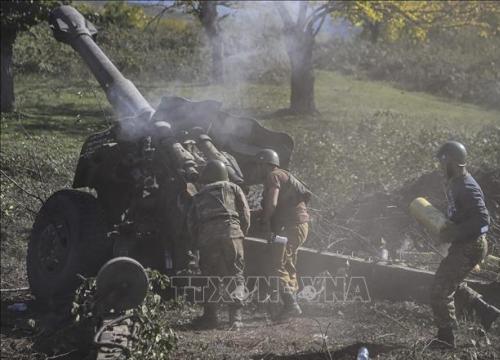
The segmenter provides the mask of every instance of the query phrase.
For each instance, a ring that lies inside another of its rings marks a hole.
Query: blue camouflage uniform
[[[434,315],[435,322],[438,328],[452,328],[456,327],[454,296],[457,290],[461,296],[471,302],[481,296],[466,285],[464,280],[471,270],[485,258],[487,253],[487,242],[485,236],[489,228],[490,218],[485,204],[483,192],[475,180],[468,172],[450,179],[446,185],[446,193],[448,204],[448,218],[453,224],[448,228],[449,234],[448,239],[451,243],[448,254],[442,261],[435,275],[433,286],[431,290],[431,304]]]

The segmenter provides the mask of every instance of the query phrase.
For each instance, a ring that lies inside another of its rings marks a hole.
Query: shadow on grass
[[[113,115],[108,112],[104,112],[100,109],[82,109],[78,107],[76,103],[65,103],[56,105],[48,104],[38,104],[32,107],[28,107],[16,113],[6,117],[5,121],[10,123],[14,126],[19,125],[29,132],[49,132],[56,131],[64,134],[73,135],[87,135],[91,133],[105,128],[111,125]]]
[[[76,117],[78,114],[81,117],[86,117],[95,118],[101,120],[105,123],[104,115],[109,118],[111,114],[107,112],[103,114],[102,110],[98,108],[82,109],[77,103],[65,103],[56,105],[46,104],[37,104],[36,108],[39,115],[48,116],[71,116]]]
[[[369,349],[369,354],[370,358],[386,353],[396,349],[402,348],[402,345],[392,344],[362,343],[355,343],[336,350],[329,350],[329,352],[324,351],[301,353],[289,355],[279,355],[267,354],[263,357],[263,354],[252,357],[252,359],[261,359],[263,358],[271,360],[306,360],[329,359],[355,359],[361,346]]]
[[[56,314],[50,312],[44,307],[39,304],[28,294],[19,294],[12,296],[6,296],[2,294],[1,305],[1,312],[2,358],[14,360],[28,359],[55,358],[69,360],[85,359],[90,349],[90,342],[84,340],[91,339],[87,329],[75,326],[66,326],[67,321],[63,324]],[[8,308],[15,303],[25,304],[27,308],[23,311],[16,311]]]

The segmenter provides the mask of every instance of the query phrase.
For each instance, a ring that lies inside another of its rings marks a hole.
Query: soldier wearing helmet
[[[199,182],[203,185],[199,192],[194,196],[188,216],[188,226],[191,236],[200,252],[200,268],[203,275],[217,277],[227,277],[231,280],[229,285],[223,287],[231,293],[235,294],[245,288],[243,275],[244,267],[243,239],[249,228],[250,222],[250,210],[244,194],[239,186],[229,181],[227,169],[223,162],[218,160],[210,160],[200,174]],[[216,327],[218,323],[217,312],[218,304],[205,298],[203,315],[195,321],[195,325],[206,328]],[[238,329],[241,325],[241,299],[231,296],[229,307],[229,318],[232,329]]]
[[[271,264],[271,275],[278,276],[280,280],[280,290],[284,306],[279,317],[283,319],[300,315],[302,311],[296,300],[296,294],[299,288],[296,269],[298,249],[307,239],[309,217],[306,204],[309,200],[311,193],[302,183],[286,170],[280,168],[279,156],[274,150],[266,149],[256,154],[256,160],[259,166],[264,186],[263,197],[262,226],[270,239],[272,234],[279,235],[287,239],[282,251],[277,253],[278,259]]]
[[[471,270],[485,258],[487,251],[487,242],[485,236],[488,230],[490,220],[483,193],[479,185],[466,169],[467,152],[463,144],[455,141],[448,141],[439,148],[437,156],[445,178],[446,195],[448,203],[448,224],[441,230],[440,237],[441,242],[451,243],[448,254],[442,261],[436,273],[431,293],[431,304],[434,315],[435,322],[438,328],[436,347],[455,347],[455,342],[453,330],[456,326],[454,299],[455,292],[472,304],[487,331],[495,319],[500,315],[500,311],[482,300],[481,296],[466,286],[464,280]]]

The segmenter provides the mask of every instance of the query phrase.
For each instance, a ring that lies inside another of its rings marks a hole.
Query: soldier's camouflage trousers
[[[204,239],[202,244],[200,244],[200,270],[204,276],[223,277],[230,277],[228,284],[221,284],[226,290],[223,295],[224,297],[227,293],[231,294],[236,290],[244,289],[244,261],[243,238],[237,238],[223,237],[219,238],[215,237],[210,239]],[[241,300],[233,298],[229,299],[224,298],[224,302],[230,300],[235,305],[241,305]]]
[[[280,263],[277,263],[276,269],[274,271],[274,275],[280,277],[280,287],[284,290],[291,293],[296,293],[299,287],[297,279],[297,272],[296,268],[297,260],[298,248],[306,241],[308,233],[308,223],[301,224],[298,224],[285,227],[284,231],[282,235],[286,236],[288,240]]]
[[[455,311],[454,296],[456,291],[460,292],[460,295],[472,301],[476,297],[480,295],[466,286],[464,280],[474,267],[484,259],[487,253],[487,242],[484,235],[476,239],[471,241],[460,243],[453,243],[448,250],[448,254],[441,262],[434,278],[434,282],[431,291],[431,306],[433,311],[435,323],[438,328],[457,327]]]

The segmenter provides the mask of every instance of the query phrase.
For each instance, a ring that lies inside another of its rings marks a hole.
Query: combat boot
[[[194,319],[192,322],[192,326],[196,329],[212,329],[218,327],[217,308],[217,304],[213,303],[205,304],[203,310],[203,315]]]
[[[240,306],[230,306],[229,309],[229,321],[230,329],[233,330],[238,331],[239,329],[243,327],[242,318],[242,310]]]
[[[453,330],[450,326],[446,328],[439,328],[438,331],[436,338],[434,339],[433,340],[429,347],[435,349],[451,349],[455,348],[456,345]]]
[[[302,311],[299,305],[296,300],[296,298],[294,294],[288,292],[284,292],[282,295],[284,306],[279,316],[279,320],[284,321],[285,321],[293,317],[297,317],[301,315]]]
[[[480,320],[483,327],[486,331],[490,330],[492,323],[496,321],[500,315],[500,310],[494,306],[490,305],[481,298],[476,298],[473,303],[474,309]]]

